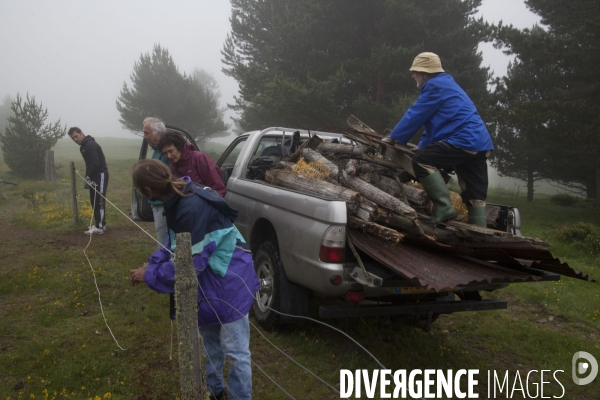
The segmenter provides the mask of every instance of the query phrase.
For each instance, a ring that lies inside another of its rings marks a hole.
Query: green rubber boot
[[[443,178],[440,172],[436,171],[434,173],[419,179],[430,198],[434,204],[435,208],[434,212],[432,216],[437,222],[443,222],[454,219],[458,216],[452,204],[449,191]]]
[[[472,206],[467,206],[468,212],[468,223],[477,225],[483,227],[487,227],[487,219],[485,202],[483,201],[475,200],[471,202],[476,202],[476,204]],[[483,203],[483,205],[480,204]]]

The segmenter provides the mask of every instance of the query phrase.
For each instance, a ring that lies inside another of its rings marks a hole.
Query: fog
[[[233,97],[237,92],[237,82],[221,73],[221,49],[229,29],[230,4],[228,0],[122,1],[108,0],[99,2],[66,0],[34,0],[12,1],[2,0],[0,4],[0,47],[4,58],[0,65],[0,96],[30,93],[49,110],[49,122],[59,119],[69,126],[77,125],[86,133],[98,137],[134,137],[132,133],[121,127],[115,103],[124,82],[128,83],[134,64],[142,53],[150,53],[155,43],[167,48],[181,72],[189,73],[198,67],[212,73],[220,85],[222,106],[233,102]],[[531,26],[538,18],[527,10],[522,0],[484,0],[479,14],[490,22],[505,21],[519,27]],[[499,75],[505,75],[508,58],[488,44],[480,46],[484,57],[484,65],[489,66]],[[232,112],[227,112],[226,122],[231,123]]]
[[[123,1],[108,0],[100,2],[66,0],[26,0],[18,1],[0,1],[0,45],[4,57],[0,65],[0,98],[17,94],[33,96],[48,109],[50,122],[59,119],[68,126],[78,126],[87,134],[97,137],[135,138],[134,134],[121,126],[115,104],[124,82],[129,85],[133,66],[142,53],[151,53],[155,43],[168,49],[180,71],[190,73],[197,67],[213,74],[220,86],[222,107],[231,102],[238,89],[237,82],[221,73],[221,50],[229,30],[230,4],[227,0]],[[530,27],[540,19],[528,10],[522,0],[484,0],[478,15],[492,23],[502,20],[519,28]],[[490,44],[482,44],[483,66],[489,66],[496,76],[505,76],[509,58]],[[514,187],[514,181],[494,178],[490,181],[492,186]],[[227,111],[225,121],[231,125],[233,112]],[[230,138],[217,140],[225,144]]]

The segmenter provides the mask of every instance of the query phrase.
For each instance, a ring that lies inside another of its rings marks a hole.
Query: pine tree
[[[37,104],[34,97],[30,98],[28,93],[25,102],[18,93],[11,105],[11,111],[15,114],[8,118],[8,125],[0,139],[4,160],[14,175],[24,178],[38,178],[44,176],[44,163],[45,151],[51,149],[59,139],[66,134],[66,127],[61,127],[60,120],[49,124],[45,124],[48,114],[47,109],[43,108],[42,104]]]
[[[337,130],[344,129],[346,119],[352,112],[379,131],[395,125],[408,105],[419,95],[408,70],[415,56],[422,51],[431,51],[440,55],[445,68],[471,96],[484,114],[489,104],[489,94],[487,90],[488,70],[481,67],[481,58],[476,47],[486,32],[482,20],[474,21],[473,15],[481,1],[439,0],[374,0],[370,1],[350,0],[268,0],[259,2],[248,0],[232,0],[231,32],[223,48],[224,72],[238,81],[241,90],[232,107],[241,114],[239,123],[247,130],[268,126],[294,126],[314,129]]]
[[[527,0],[526,3],[531,10],[542,17],[545,35],[537,35],[539,40],[532,44],[533,33],[540,28],[519,30],[511,26],[498,25],[495,31],[496,46],[504,48],[505,53],[516,56],[517,60],[541,71],[551,67],[552,75],[534,74],[528,84],[540,88],[544,87],[545,97],[536,102],[543,103],[545,108],[552,111],[553,116],[546,123],[544,133],[547,155],[552,160],[539,173],[546,179],[557,181],[565,186],[580,190],[589,197],[595,197],[600,205],[600,160],[597,156],[600,152],[600,136],[598,129],[600,122],[600,76],[596,70],[600,59],[600,3],[596,0],[575,0],[567,2],[558,0]]]
[[[508,65],[507,77],[497,79],[495,93],[497,103],[494,115],[495,128],[492,132],[495,146],[494,158],[490,162],[502,176],[507,176],[525,181],[527,185],[527,201],[533,201],[535,182],[544,179],[544,172],[553,165],[552,147],[547,138],[549,128],[555,124],[555,103],[550,100],[553,88],[540,82],[546,82],[556,74],[556,68],[553,64],[538,65],[534,62],[524,62],[518,59]],[[529,36],[529,48],[534,49],[549,36],[543,29],[536,27]]]
[[[208,139],[212,136],[228,129],[222,118],[222,113],[218,105],[218,100],[209,89],[202,85],[200,81],[180,73],[167,49],[163,49],[160,45],[155,45],[152,54],[142,54],[139,61],[134,63],[134,67],[131,77],[132,85],[131,90],[125,82],[115,105],[121,116],[120,121],[124,127],[133,132],[141,132],[143,118],[150,116],[161,118],[165,123],[175,125],[185,129],[195,136],[197,141],[201,142]]]

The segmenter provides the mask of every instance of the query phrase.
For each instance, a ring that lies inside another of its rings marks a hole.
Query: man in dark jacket
[[[95,225],[90,226],[88,231],[83,232],[87,235],[103,234],[106,227],[106,218],[105,199],[108,182],[108,171],[104,155],[102,149],[90,135],[85,136],[79,127],[73,127],[69,129],[68,133],[72,140],[78,144],[86,165],[86,183],[85,188],[90,190],[90,200],[92,207],[95,221]]]
[[[412,160],[413,169],[435,206],[434,219],[442,222],[456,218],[457,214],[452,205],[450,195],[439,169],[454,169],[458,177],[458,183],[462,190],[461,197],[468,209],[469,223],[486,227],[486,213],[485,202],[487,195],[488,181],[486,160],[490,152],[494,150],[491,137],[475,106],[471,100],[450,75],[444,72],[439,58],[435,53],[425,52],[416,57],[410,69],[420,91],[420,95],[416,102],[408,109],[403,117],[388,137],[382,140],[393,145],[394,141],[405,145],[421,127],[425,127],[418,148]]]

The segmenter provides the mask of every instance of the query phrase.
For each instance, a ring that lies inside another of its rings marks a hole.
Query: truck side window
[[[221,157],[219,165],[222,171],[223,176],[222,177],[225,187],[231,175],[240,153],[244,145],[246,140],[244,139],[236,143],[233,147],[229,147]]]
[[[260,157],[261,156],[269,156],[274,155],[278,147],[280,154],[281,150],[281,139],[273,137],[263,137],[260,142],[258,146],[254,152],[251,157],[251,162]]]

